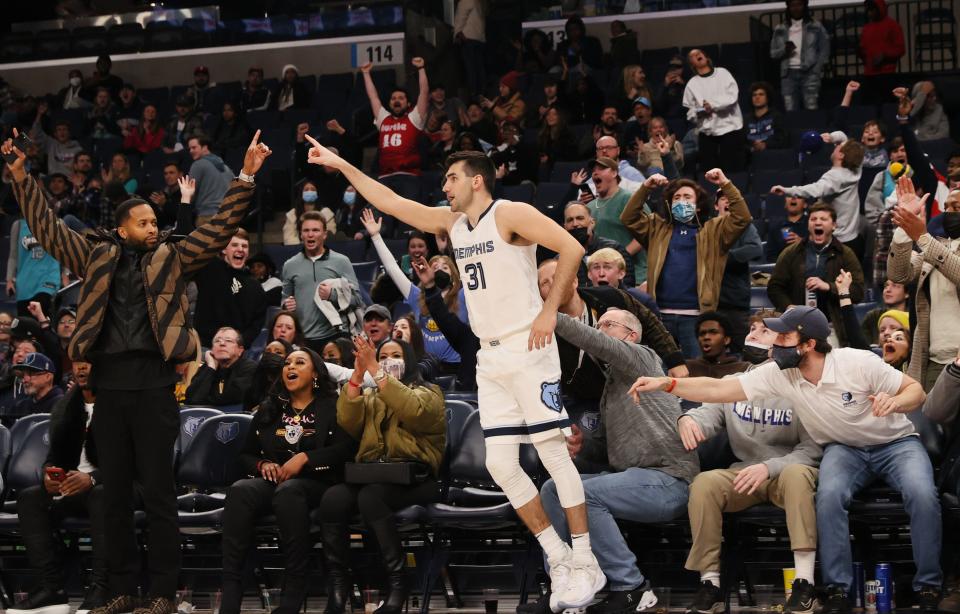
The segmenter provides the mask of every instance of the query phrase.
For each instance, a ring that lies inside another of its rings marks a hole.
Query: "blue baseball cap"
[[[762,321],[766,327],[780,334],[796,331],[811,339],[826,340],[831,332],[827,318],[819,309],[808,306],[796,306],[786,311],[779,318],[766,318]]]
[[[642,104],[648,108],[652,108],[651,102],[648,98],[643,96],[640,96],[634,99],[633,104],[635,106],[638,104]]]
[[[36,353],[30,353],[26,355],[22,362],[18,363],[13,366],[13,370],[55,373],[55,368],[52,360],[44,354],[38,352]]]

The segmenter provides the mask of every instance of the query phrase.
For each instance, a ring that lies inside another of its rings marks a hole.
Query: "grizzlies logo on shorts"
[[[558,413],[562,411],[563,407],[560,392],[560,384],[558,379],[554,381],[546,382],[541,383],[541,400],[546,407]]]

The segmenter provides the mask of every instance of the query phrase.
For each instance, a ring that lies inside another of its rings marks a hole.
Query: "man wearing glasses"
[[[639,408],[625,395],[637,373],[662,373],[661,360],[651,348],[637,343],[642,334],[640,321],[630,311],[609,308],[599,319],[595,328],[562,313],[558,314],[556,334],[594,358],[604,370],[605,384],[600,403],[599,436],[587,440],[575,426],[573,436],[567,439],[568,450],[574,459],[579,455],[606,456],[610,472],[593,475],[582,475],[593,551],[608,579],[608,595],[601,605],[601,611],[625,611],[628,606],[639,611],[657,604],[650,582],[638,569],[636,559],[616,523],[617,519],[648,523],[667,521],[680,517],[685,513],[690,483],[699,470],[698,456],[685,452],[675,427],[682,411],[679,402],[666,393],[644,397],[643,407]],[[566,523],[552,479],[541,490],[543,505],[558,532],[566,531]]]
[[[243,356],[244,350],[242,335],[233,328],[224,327],[217,330],[212,341],[212,348],[204,353],[203,363],[196,373],[186,392],[186,401],[188,405],[222,406],[242,403],[245,391],[252,385],[256,366],[255,362]]]
[[[608,158],[617,163],[617,170],[620,178],[619,187],[631,195],[638,189],[645,179],[644,174],[627,160],[620,158],[621,149],[616,138],[612,136],[602,136],[596,141],[595,158]],[[598,189],[592,176],[586,182],[595,195]]]

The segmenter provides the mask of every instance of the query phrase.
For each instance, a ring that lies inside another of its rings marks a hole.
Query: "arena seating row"
[[[508,543],[505,547],[523,560],[522,599],[529,585],[526,571],[538,568],[539,550],[525,534],[511,506],[495,485],[485,467],[485,449],[475,397],[460,394],[460,400],[446,399],[447,447],[442,472],[442,503],[409,507],[397,515],[409,538],[424,541],[428,559],[424,580],[421,611],[427,612],[432,592],[445,567],[466,553],[478,532],[495,544],[498,536]],[[184,493],[178,499],[180,526],[185,530],[221,531],[224,490],[242,476],[236,460],[254,416],[241,413],[224,413],[214,408],[183,408],[175,457],[177,480]],[[42,467],[49,445],[48,414],[24,417],[9,429],[0,427],[0,462],[4,468],[4,509],[0,516],[0,533],[15,533],[19,524],[15,511],[15,492],[41,482]],[[783,511],[769,504],[727,516],[723,566],[728,597],[740,580],[750,580],[741,573],[748,545],[736,537],[784,525]],[[857,548],[869,548],[870,531],[882,526],[899,527],[908,521],[899,496],[882,484],[875,484],[859,495],[850,508],[852,532],[860,538]],[[910,415],[936,468],[943,452],[943,430],[916,412]],[[724,435],[699,447],[701,470],[727,466],[733,459]],[[522,447],[521,462],[527,472],[539,483],[546,476],[531,445]],[[960,508],[955,497],[943,496],[944,520],[959,518]],[[84,518],[68,518],[63,529],[68,532],[83,532],[89,525]],[[621,523],[628,537],[651,531],[654,527],[636,523]],[[270,532],[272,518],[266,517],[259,521],[262,529]],[[686,518],[679,518],[665,525],[683,529]],[[143,526],[142,514],[138,514],[138,526]]]

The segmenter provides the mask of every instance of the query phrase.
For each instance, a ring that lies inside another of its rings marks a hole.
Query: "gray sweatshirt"
[[[302,251],[289,259],[283,264],[282,279],[282,300],[294,295],[297,304],[296,311],[307,339],[318,339],[331,336],[337,332],[350,332],[347,328],[342,327],[334,328],[317,306],[314,298],[317,294],[317,288],[322,281],[340,278],[345,278],[353,290],[349,308],[355,308],[360,305],[359,284],[351,263],[347,257],[327,248],[323,255],[314,260],[308,257]],[[338,302],[335,289],[329,299],[332,304]]]
[[[208,154],[193,162],[189,170],[189,175],[196,180],[196,193],[194,199],[194,209],[197,216],[206,217],[216,213],[234,177],[233,171],[217,156],[213,154]]]
[[[615,339],[563,314],[558,314],[556,333],[573,345],[578,347],[605,365],[606,381],[599,405],[609,464],[614,470],[621,471],[634,467],[659,470],[675,478],[691,482],[699,471],[698,454],[685,451],[676,429],[676,421],[681,413],[679,399],[670,394],[659,392],[644,395],[642,405],[637,406],[627,392],[638,376],[663,376],[660,358],[648,347]]]
[[[811,200],[822,200],[834,208],[837,215],[836,229],[834,234],[840,242],[846,243],[856,238],[860,230],[860,212],[859,183],[862,167],[858,167],[855,172],[843,167],[832,167],[814,183],[800,186],[787,187],[783,190],[787,196],[798,196]],[[847,141],[843,132],[830,133],[835,145]]]
[[[818,467],[823,450],[808,434],[787,401],[781,398],[769,398],[757,403],[743,402],[718,404],[712,403],[691,409],[685,414],[698,422],[706,438],[711,438],[725,428],[734,454],[741,461],[731,465],[730,469],[739,469],[762,462],[766,465],[771,479],[776,478],[788,464],[800,464]],[[739,377],[739,373],[728,377]]]
[[[943,369],[934,386],[928,394],[922,409],[923,414],[931,420],[938,423],[949,424],[956,420],[960,410],[960,369],[955,362],[951,362]]]

